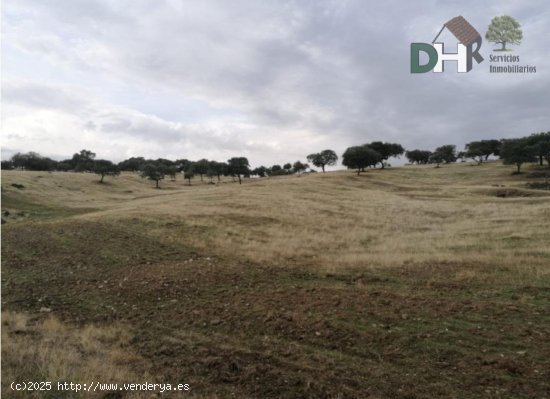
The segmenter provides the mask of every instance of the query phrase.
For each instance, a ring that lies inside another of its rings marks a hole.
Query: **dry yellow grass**
[[[550,197],[547,191],[526,189],[524,176],[512,176],[509,168],[497,162],[478,166],[467,164],[447,166],[437,169],[432,166],[371,170],[360,176],[345,172],[249,180],[244,185],[230,184],[185,186],[183,180],[166,182],[164,190],[155,190],[150,182],[141,179],[135,174],[125,174],[106,185],[97,184],[93,175],[81,174],[22,172],[3,172],[3,183],[13,194],[38,203],[74,209],[94,207],[97,211],[74,216],[78,218],[106,218],[123,223],[134,217],[140,220],[149,233],[159,235],[165,239],[223,255],[272,264],[299,264],[329,271],[381,267],[413,267],[417,265],[460,265],[469,267],[469,272],[449,270],[462,280],[475,269],[508,268],[535,275],[549,273],[550,249],[545,243],[550,231]],[[498,190],[512,190],[513,197],[497,198]],[[13,181],[25,185],[25,189],[19,190],[9,187]]]
[[[108,383],[126,383],[152,381],[151,376],[143,372],[149,368],[147,361],[135,354],[130,348],[131,337],[123,326],[119,325],[97,327],[90,325],[81,328],[68,326],[54,317],[42,319],[33,318],[26,314],[8,311],[3,311],[2,316],[2,377],[4,381],[20,383],[24,381],[52,381],[52,391],[14,391],[4,392],[4,395],[15,398],[41,397],[56,397],[61,394],[57,388],[57,382],[70,382],[81,384],[93,382]],[[86,397],[95,398],[104,397],[105,393],[97,392],[86,392]],[[146,398],[145,394],[138,392],[130,392],[128,398]]]
[[[462,165],[393,168],[369,171],[360,176],[346,172],[247,180],[242,184],[184,184],[183,180],[163,182],[163,189],[155,190],[154,184],[128,173],[101,186],[94,175],[69,173],[2,172],[2,210],[8,210],[2,236],[4,308],[2,353],[4,381],[21,379],[141,381],[154,371],[159,382],[188,377],[195,387],[190,397],[299,397],[364,397],[364,386],[372,386],[373,397],[484,397],[504,385],[512,397],[536,397],[547,391],[548,345],[540,345],[548,335],[547,310],[550,269],[550,191],[528,189],[525,183],[538,178],[511,175],[512,168],[494,162],[482,166]],[[45,297],[53,313],[73,324],[64,324],[39,312]],[[82,327],[92,320],[101,324]]]

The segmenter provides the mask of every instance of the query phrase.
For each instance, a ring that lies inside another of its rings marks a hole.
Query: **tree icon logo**
[[[501,44],[501,48],[495,49],[492,51],[514,51],[506,47],[507,44],[519,45],[523,37],[522,31],[518,22],[513,17],[506,15],[502,16],[496,16],[492,19],[487,32],[485,36],[488,41],[497,44]]]

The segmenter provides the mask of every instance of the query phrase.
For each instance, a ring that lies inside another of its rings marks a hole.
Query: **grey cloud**
[[[17,6],[7,5],[7,15],[31,15],[48,34],[24,45],[27,52],[54,53],[52,63],[60,59],[59,43],[67,44],[67,55],[75,68],[144,87],[161,87],[169,93],[200,99],[212,105],[235,110],[239,121],[212,121],[199,126],[161,119],[146,112],[113,107],[107,113],[96,110],[92,121],[98,134],[127,136],[139,140],[164,142],[168,153],[172,142],[207,152],[219,145],[220,152],[259,151],[258,158],[278,159],[308,153],[311,146],[332,146],[340,152],[348,145],[379,139],[400,141],[408,147],[430,148],[446,143],[462,144],[476,138],[508,137],[548,129],[550,118],[545,110],[548,102],[544,88],[550,85],[549,62],[544,55],[550,7],[546,1],[453,2],[432,0],[406,2],[394,0],[383,2],[350,1],[270,2],[239,0],[228,2],[168,2],[51,1],[36,3],[23,0]],[[516,52],[540,69],[536,76],[492,76],[487,73],[491,44],[484,42],[485,62],[465,76],[455,74],[414,76],[409,73],[409,45],[411,41],[430,41],[444,22],[461,13],[483,34],[492,17],[504,13],[514,15],[523,24],[525,40]],[[29,105],[45,107],[48,102],[77,113],[83,105],[71,100],[70,92],[50,97],[12,89],[5,100],[18,102],[25,97]],[[76,43],[85,43],[99,51],[86,51]],[[300,134],[300,139],[282,145],[281,141]]]
[[[92,130],[92,131],[97,129],[97,125],[92,121],[87,121],[83,126],[84,130]]]
[[[2,94],[4,101],[14,104],[47,109],[54,109],[66,112],[82,112],[87,105],[87,101],[81,96],[76,95],[69,89],[61,88],[56,86],[43,84],[15,79],[15,80],[4,79],[2,86]]]
[[[6,83],[4,96],[12,104],[25,108],[54,109],[65,115],[81,120],[80,125],[85,131],[94,133],[98,143],[119,140],[141,141],[152,148],[161,145],[172,148],[188,149],[191,154],[182,154],[178,156],[198,157],[194,154],[208,153],[212,154],[228,152],[235,154],[242,152],[273,150],[273,146],[267,141],[254,137],[255,128],[248,125],[236,123],[213,123],[209,125],[177,122],[169,121],[150,114],[146,114],[133,110],[103,103],[96,98],[90,98],[83,93],[75,90],[71,92],[67,87],[43,85],[22,81]],[[35,140],[41,141],[48,137],[47,131],[41,129],[34,132]],[[31,137],[10,133],[7,138],[17,141],[21,139],[27,140]]]

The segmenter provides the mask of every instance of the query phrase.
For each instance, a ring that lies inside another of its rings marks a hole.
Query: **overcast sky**
[[[460,147],[472,139],[514,137],[550,129],[550,31],[550,4],[549,0],[373,1],[316,0],[302,1],[233,0],[229,1],[131,0],[3,0],[2,5],[2,156],[7,157],[18,151],[34,151],[61,160],[84,148],[97,152],[97,157],[118,161],[133,156],[225,160],[233,156],[247,156],[253,166],[305,159],[307,154],[329,148],[340,154],[349,146],[379,140],[400,142],[407,148],[430,149],[449,142]],[[445,73],[410,74],[409,66],[410,42],[431,42],[446,20],[461,14],[484,36],[492,16],[510,14],[521,24],[524,40],[512,54],[520,56],[520,65],[536,65],[537,74],[489,74],[490,49],[498,46],[484,40],[481,51],[485,61],[466,74],[457,74],[455,65],[447,65]]]

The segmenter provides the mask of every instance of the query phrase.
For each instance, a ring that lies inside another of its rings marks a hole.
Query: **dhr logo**
[[[444,72],[444,61],[457,61],[457,72],[463,73],[468,72],[472,69],[472,58],[479,64],[485,59],[479,54],[482,42],[481,36],[475,28],[471,25],[461,16],[457,16],[445,23],[440,31],[431,44],[425,43],[411,43],[411,73],[425,73],[431,71],[438,73]],[[457,53],[444,53],[444,43],[436,43],[436,41],[444,30],[448,29],[455,37],[458,41],[457,49]],[[420,52],[426,53],[428,59],[427,63],[420,65]]]

